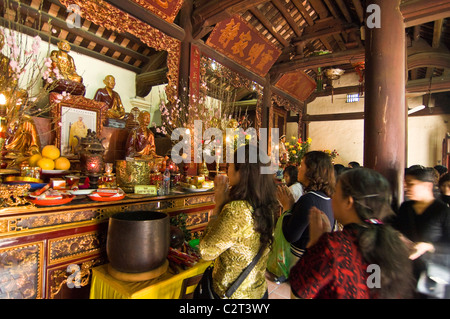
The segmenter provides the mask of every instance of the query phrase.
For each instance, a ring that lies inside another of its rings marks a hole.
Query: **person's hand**
[[[228,177],[225,175],[217,175],[214,180],[214,184],[215,198],[216,208],[221,209],[224,204],[228,201],[229,197],[229,186]]]
[[[291,209],[295,202],[295,200],[289,188],[285,185],[281,185],[277,187],[277,191],[276,195],[278,200],[283,208],[283,212],[284,211]]]
[[[427,252],[434,252],[435,250],[434,246],[430,243],[423,242],[419,242],[414,245],[415,252],[410,255],[409,258],[409,259],[414,260],[421,256]]]
[[[310,224],[309,225],[309,231],[310,239],[308,245],[307,243],[307,248],[315,244],[323,233],[331,231],[331,226],[328,217],[320,210],[316,207],[311,207],[310,211],[309,220]]]

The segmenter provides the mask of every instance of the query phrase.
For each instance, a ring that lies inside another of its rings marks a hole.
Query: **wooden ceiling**
[[[217,1],[195,0],[192,18],[194,37],[205,39],[216,23],[234,14],[239,14],[283,52],[270,71],[273,81],[277,80],[282,73],[299,68],[315,79],[319,68],[341,68],[347,73],[355,71],[354,63],[364,61],[364,40],[361,33],[364,22],[365,0],[265,0],[243,1],[223,0]],[[450,69],[442,66],[449,63],[435,63],[437,59],[450,61],[450,1],[404,0],[401,9],[404,14],[407,38],[408,56],[420,53],[419,57],[432,53],[431,58],[416,64],[408,73],[408,80],[416,80],[447,76]]]
[[[355,71],[354,63],[364,61],[364,40],[361,36],[361,28],[364,23],[365,0],[254,0],[250,1],[226,0],[185,0],[185,5],[192,4],[191,15],[192,33],[193,41],[205,42],[215,25],[219,22],[235,14],[239,15],[283,52],[270,71],[271,81],[275,81],[285,72],[298,69],[304,71],[315,79],[319,68],[341,68],[347,73]],[[56,45],[60,38],[71,42],[73,50],[122,67],[140,74],[160,71],[165,67],[165,55],[148,47],[135,37],[129,34],[120,34],[97,26],[89,21],[82,19],[82,27],[77,29],[68,29],[66,19],[69,14],[64,6],[57,0],[0,0],[0,21],[3,26],[13,21],[27,27],[23,30],[32,35],[42,33],[48,28],[48,19],[52,20],[53,41]],[[408,80],[415,81],[449,77],[450,23],[450,0],[403,0],[401,8],[405,21],[405,31],[407,35],[408,63]],[[132,0],[106,0],[111,4],[155,27],[154,19]],[[180,26],[180,12],[173,23],[156,23],[182,41],[185,32]],[[20,4],[19,15],[13,14]],[[160,76],[159,81],[164,82],[166,77]]]

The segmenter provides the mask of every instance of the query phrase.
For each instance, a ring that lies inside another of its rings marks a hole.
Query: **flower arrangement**
[[[27,114],[37,116],[50,110],[51,105],[42,105],[42,100],[46,99],[48,94],[55,86],[51,80],[45,83],[41,86],[42,79],[47,79],[52,71],[51,59],[47,57],[43,59],[39,57],[39,53],[42,43],[40,36],[35,36],[30,43],[30,38],[17,31],[10,29],[0,28],[0,41],[3,49],[0,55],[2,64],[1,66],[0,91],[5,97],[10,108],[7,108],[7,112],[15,111],[16,107],[11,106],[20,106],[21,114]],[[50,51],[50,45],[47,43],[47,56]],[[12,114],[7,114],[10,119]]]
[[[324,150],[323,152],[327,153],[331,158],[331,160],[334,160],[338,155],[339,157],[339,154],[335,148],[333,151],[329,150]]]
[[[310,147],[312,139],[308,137],[305,142],[301,138],[301,137],[297,139],[294,135],[293,135],[289,141],[285,143],[286,149],[288,152],[288,163],[293,164],[300,164],[301,161],[303,157],[308,151]]]
[[[239,134],[235,134],[233,138],[233,150],[236,151],[238,147],[245,145],[247,145],[250,143],[252,136],[251,134],[248,134],[244,131],[240,130]],[[244,143],[242,143],[242,137],[240,142],[239,135],[243,135],[244,137]]]

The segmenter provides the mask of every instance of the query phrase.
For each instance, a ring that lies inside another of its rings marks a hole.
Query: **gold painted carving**
[[[43,242],[35,242],[17,246],[0,249],[0,294],[2,298],[9,299],[27,299],[42,298],[42,278],[43,246]]]
[[[59,263],[63,261],[72,259],[75,257],[79,257],[101,252],[102,247],[106,247],[106,234],[99,232],[90,232],[92,233],[87,233],[76,236],[70,236],[49,240],[49,252],[48,261],[49,265]]]
[[[79,273],[75,275],[79,276],[80,281],[79,282],[81,287],[88,285],[90,281],[91,269],[96,266],[100,264],[104,263],[103,258],[95,259],[83,262],[79,268],[75,267],[73,269],[69,274],[66,270],[69,268],[56,270],[52,272],[51,277],[51,281],[52,285],[50,289],[50,298],[53,299],[61,290],[63,286],[67,283],[69,276],[74,275],[77,270]],[[76,287],[72,289],[77,289]]]

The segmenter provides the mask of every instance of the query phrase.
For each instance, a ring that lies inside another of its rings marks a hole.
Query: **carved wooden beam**
[[[77,45],[71,44],[71,51],[73,51],[84,55],[89,56],[95,59],[106,62],[111,64],[131,71],[136,73],[140,73],[140,68],[132,66],[127,63],[123,62],[113,58],[97,52]],[[37,35],[43,40],[49,42],[49,41],[56,46],[60,40],[60,39],[53,37],[49,37],[48,32],[39,31],[30,27],[14,22],[5,19],[0,16],[0,25],[10,27],[15,30],[19,30],[23,33],[33,37]]]
[[[450,53],[446,52],[432,51],[428,51],[424,52],[419,52],[408,55],[407,62],[407,69],[409,70],[422,67],[430,67],[430,66],[447,69],[450,68]]]
[[[439,19],[434,22],[433,34],[432,47],[433,48],[439,48],[441,40],[442,35],[443,25],[444,19]]]
[[[405,27],[409,27],[414,26],[436,20],[442,19],[450,16],[450,0],[435,0],[431,1],[427,0],[409,0],[404,2],[400,5],[400,9],[404,17]]]
[[[450,89],[450,77],[446,76],[447,77],[433,77],[430,84],[430,78],[426,79],[412,80],[408,81],[406,85],[406,94],[423,93],[435,93],[449,91]],[[308,103],[312,102],[315,98],[320,97],[331,96],[329,95],[350,94],[359,93],[361,88],[358,84],[353,86],[351,86],[332,88],[328,88],[320,92],[314,92],[308,99]]]
[[[354,112],[350,113],[340,113],[330,114],[308,115],[303,115],[302,121],[306,123],[308,122],[325,121],[353,120],[364,119],[364,112]],[[444,106],[437,106],[430,108],[426,108],[420,111],[408,115],[408,117],[425,116],[441,115],[450,114],[450,112],[448,108]]]
[[[321,20],[322,19],[328,17],[328,12],[325,6],[321,0],[309,0],[309,2],[313,8],[318,14]]]
[[[289,42],[278,33],[273,25],[258,9],[254,8],[250,8],[249,10],[260,22],[280,43],[283,47],[287,47],[289,46]]]
[[[153,71],[142,73],[136,75],[136,95],[140,97],[146,97],[150,92],[152,87],[156,85],[160,85],[168,82],[167,75],[168,69],[169,68],[166,67]]]
[[[318,22],[313,26],[304,28],[303,36],[292,38],[291,43],[294,44],[301,42],[311,41],[322,37],[341,33],[342,32],[347,32],[359,30],[358,26],[351,23],[345,23],[342,21],[336,19],[323,22]]]
[[[278,9],[291,28],[295,33],[297,36],[301,36],[302,32],[297,23],[292,16],[290,12],[288,12],[286,8],[282,2],[278,0],[272,0],[272,4]]]
[[[139,53],[126,47],[122,46],[81,28],[69,28],[66,21],[57,17],[55,17],[45,12],[33,8],[25,4],[14,1],[9,1],[10,5],[13,10],[18,10],[23,17],[32,17],[35,21],[40,23],[40,25],[35,27],[41,29],[41,24],[51,22],[52,26],[59,28],[77,36],[113,50],[132,57],[146,63],[149,61],[149,57]]]
[[[270,70],[271,74],[275,75],[284,73],[289,71],[310,69],[314,69],[319,67],[323,67],[365,61],[365,49],[354,49],[356,50],[351,50],[324,55],[318,56],[313,56],[306,58],[275,64]]]
[[[352,0],[353,3],[355,7],[355,9],[357,13],[360,23],[363,23],[364,19],[364,10],[362,5],[360,1],[361,0]]]
[[[338,0],[336,1],[342,13],[347,21],[348,22],[352,22],[352,20],[349,12],[346,5],[343,0]]]
[[[406,87],[406,92],[409,93],[430,93],[428,92],[434,93],[441,92],[450,91],[450,77],[446,76],[442,77],[433,77],[430,82],[430,78],[416,80],[412,81],[408,81]]]
[[[244,12],[249,9],[263,3],[269,2],[269,0],[255,0],[251,1],[229,0],[211,0],[204,3],[194,10],[192,15],[193,35],[193,39],[200,39],[212,29],[212,26],[223,20],[228,18],[234,14]]]
[[[185,31],[180,27],[174,23],[170,23],[161,18],[149,11],[144,9],[136,3],[128,0],[104,0],[117,8],[123,11],[157,29],[171,37],[181,41],[185,36]]]

